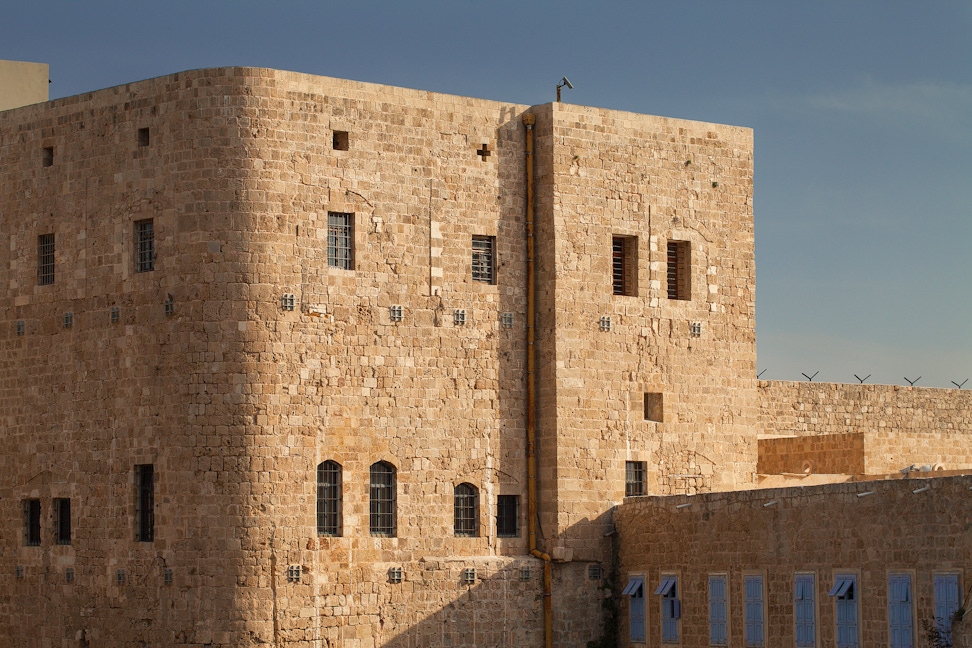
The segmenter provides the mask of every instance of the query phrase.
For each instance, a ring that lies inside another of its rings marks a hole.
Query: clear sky
[[[232,65],[263,66],[529,104],[552,101],[556,82],[566,74],[576,87],[563,93],[565,102],[754,127],[758,367],[765,379],[800,379],[819,371],[816,381],[856,382],[855,374],[875,382],[904,384],[921,376],[919,386],[950,387],[972,376],[972,7],[971,1],[817,0],[810,2],[705,0],[577,1],[258,1],[25,0],[6,3],[0,15],[0,58],[50,63],[52,99],[192,68]]]

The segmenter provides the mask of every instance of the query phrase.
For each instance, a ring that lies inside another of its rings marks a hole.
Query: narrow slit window
[[[465,482],[455,487],[454,496],[454,535],[462,537],[474,537],[478,535],[478,488]]]
[[[490,284],[495,284],[495,237],[489,236],[472,236],[472,277],[473,281]]]
[[[385,462],[377,462],[370,467],[370,508],[369,525],[371,535],[377,536],[394,537],[396,532],[395,507],[395,492],[396,488],[395,469],[389,464]]]
[[[154,464],[144,464],[135,466],[136,490],[136,539],[140,542],[154,542]]]
[[[342,475],[341,466],[335,462],[329,460],[319,464],[317,468],[317,534],[323,536],[339,536],[341,532],[341,515],[342,489],[341,479]]]
[[[625,465],[625,497],[641,496],[645,494],[645,482],[646,462],[638,461],[627,461]]]
[[[68,498],[58,498],[54,500],[54,512],[55,518],[54,522],[56,543],[62,545],[67,545],[71,544],[71,500]]]
[[[689,241],[669,241],[667,245],[667,289],[668,299],[675,300],[691,300],[691,245]]]
[[[637,258],[638,238],[633,236],[612,236],[612,271],[613,295],[637,296]]]
[[[28,546],[39,546],[41,543],[41,503],[39,499],[33,498],[23,500],[24,536],[24,544]]]
[[[354,256],[353,251],[353,213],[346,213],[328,212],[327,256],[328,266],[348,270],[353,269]]]
[[[497,504],[496,529],[498,537],[518,537],[519,507],[519,496],[515,495],[499,495],[497,498]]]
[[[38,285],[49,285],[54,283],[55,275],[55,233],[42,234],[38,236]]]
[[[153,219],[143,219],[134,222],[135,266],[136,272],[140,273],[154,271],[155,249],[154,223]]]

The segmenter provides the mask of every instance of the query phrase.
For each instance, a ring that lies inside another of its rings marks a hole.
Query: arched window
[[[340,465],[333,461],[328,460],[317,465],[317,534],[324,536],[340,536],[341,530],[342,470]]]
[[[455,487],[454,496],[454,532],[456,536],[473,537],[478,535],[478,488],[465,482]]]
[[[395,495],[396,491],[395,476],[395,467],[383,461],[372,464],[370,468],[370,533],[374,536],[395,536]]]

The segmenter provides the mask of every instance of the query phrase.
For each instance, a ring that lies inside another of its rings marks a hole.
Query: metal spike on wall
[[[818,371],[813,374],[814,375],[809,376],[805,373],[801,373],[808,381],[812,382],[815,377],[819,374],[819,369]]]

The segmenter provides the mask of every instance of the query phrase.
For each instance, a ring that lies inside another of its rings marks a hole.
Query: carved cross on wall
[[[484,162],[489,155],[493,152],[489,150],[487,143],[484,143],[481,149],[476,152],[480,157]]]

